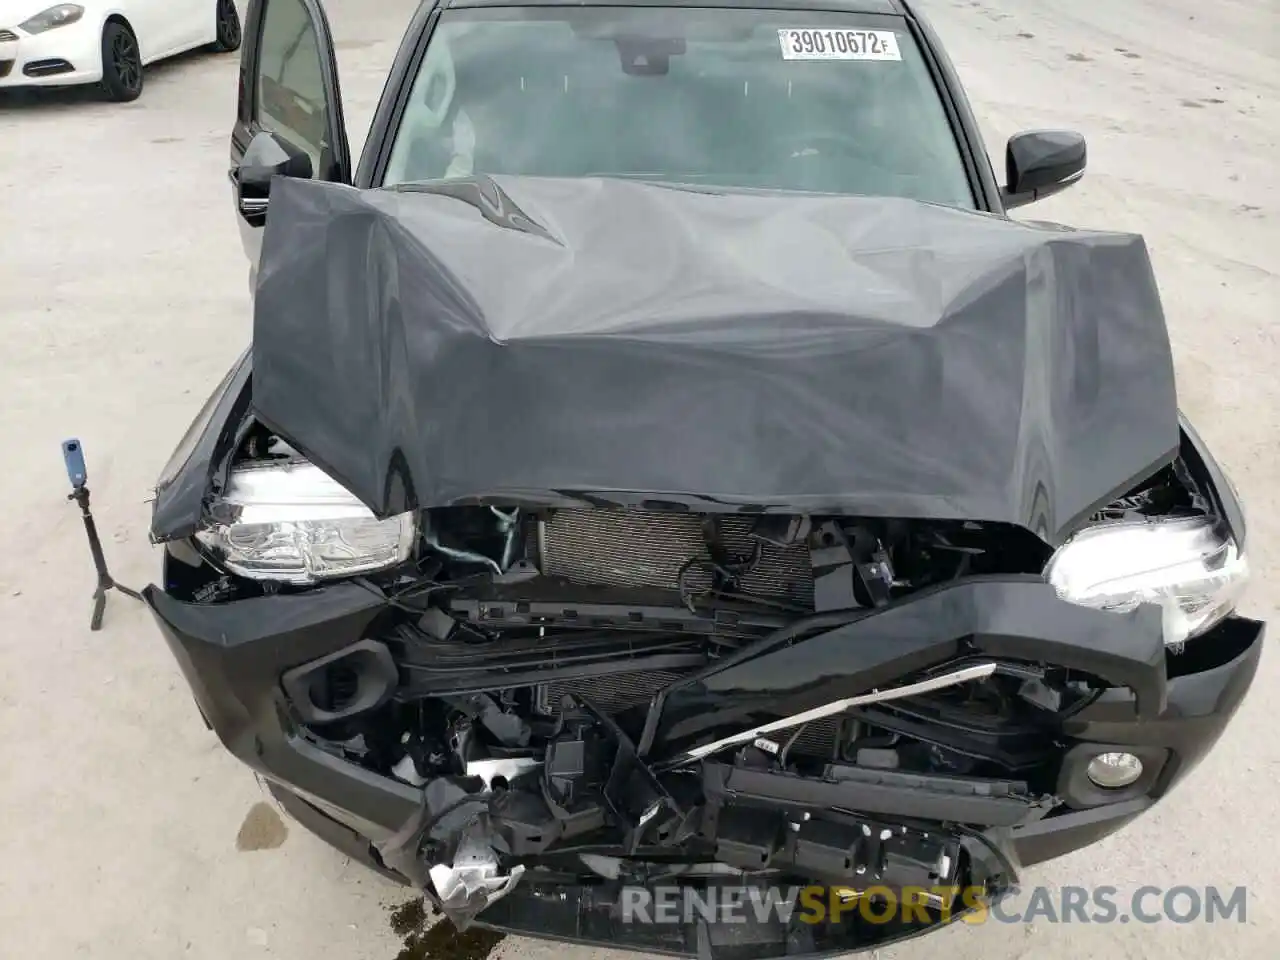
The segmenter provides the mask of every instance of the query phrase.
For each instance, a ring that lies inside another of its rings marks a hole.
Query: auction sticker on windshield
[[[855,60],[900,61],[901,57],[894,32],[881,30],[783,28],[778,31],[782,57],[788,60]]]

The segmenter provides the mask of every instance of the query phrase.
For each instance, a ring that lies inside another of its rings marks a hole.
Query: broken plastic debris
[[[460,841],[451,866],[437,864],[430,867],[429,876],[442,908],[459,929],[463,929],[478,914],[511,891],[525,870],[523,866],[515,866],[509,874],[501,874],[496,856],[491,847],[474,828],[469,830]]]
[[[421,776],[418,772],[411,756],[406,753],[391,769],[392,774],[398,779],[416,786],[421,786],[426,782],[426,778]]]

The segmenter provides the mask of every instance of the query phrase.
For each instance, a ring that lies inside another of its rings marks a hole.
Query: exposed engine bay
[[[908,597],[962,581],[1023,575],[1038,580],[1051,550],[1025,529],[994,524],[801,515],[699,513],[653,501],[643,508],[591,507],[556,509],[472,505],[423,511],[413,557],[401,567],[360,581],[386,597],[388,609],[373,631],[351,647],[284,673],[282,687],[300,733],[321,748],[377,774],[423,789],[426,803],[411,857],[388,851],[388,864],[426,887],[461,925],[493,906],[519,881],[584,869],[602,883],[729,875],[774,876],[859,886],[922,887],[978,882],[1004,872],[1001,857],[975,830],[1041,818],[1058,803],[1059,751],[1051,749],[1066,719],[1096,699],[1108,683],[1091,673],[955,644],[946,657],[894,666],[890,685],[788,714],[771,704],[719,719],[706,678],[733,671],[748,651],[818,638]],[[1194,485],[1177,462],[1099,512],[1094,522],[1201,513]],[[187,585],[192,599],[208,603],[297,588],[216,572],[216,559],[205,555]],[[298,454],[257,428],[246,435],[233,471],[294,462]],[[892,639],[878,645],[887,664],[895,656]],[[910,789],[914,808],[902,809],[903,788]]]

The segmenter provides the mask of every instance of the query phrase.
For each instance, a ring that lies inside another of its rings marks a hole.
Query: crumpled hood
[[[1148,255],[1141,237],[1040,226],[897,199],[705,192],[620,180],[559,180],[499,177],[367,191],[310,181],[276,180],[258,279],[253,346],[253,411],[382,515],[488,497],[544,503],[672,501],[714,508],[968,519],[1019,524],[1055,544],[1101,504],[1174,457],[1179,437],[1170,343]]]

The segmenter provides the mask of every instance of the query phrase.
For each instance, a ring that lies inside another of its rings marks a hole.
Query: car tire
[[[235,0],[215,0],[216,14],[215,22],[216,26],[215,40],[211,46],[212,51],[218,53],[230,53],[239,50],[242,42],[242,27]]]
[[[135,36],[128,26],[118,21],[109,21],[104,26],[102,36],[102,86],[108,98],[116,102],[129,102],[137,99],[141,94],[143,87],[143,68],[139,45]]]

